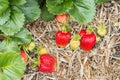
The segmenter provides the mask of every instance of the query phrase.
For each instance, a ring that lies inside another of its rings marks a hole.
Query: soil
[[[34,22],[27,24],[26,23],[26,28],[30,31],[33,38],[38,45],[43,44],[47,49],[49,53],[56,57],[57,61],[56,69],[54,73],[46,73],[38,72],[37,67],[33,67],[31,62],[30,60],[28,66],[27,64],[26,72],[22,79],[23,80],[120,80],[120,0],[113,1],[109,2],[108,2],[102,5],[97,6],[97,10],[95,18],[92,22],[86,25],[83,25],[74,21],[70,19],[69,20],[69,24],[71,28],[70,33],[71,31],[71,34],[77,33],[80,29],[84,28],[84,29],[91,25],[96,28],[97,28],[99,24],[105,24],[107,27],[107,33],[105,36],[101,38],[101,41],[98,41],[91,51],[85,51],[79,48],[74,51],[71,50],[69,46],[69,44],[64,48],[59,48],[55,43],[55,35],[58,30],[60,30],[60,23],[56,22],[56,20],[50,21],[51,22],[46,22],[41,19],[39,19]],[[36,53],[33,53],[29,55],[33,58],[36,57]],[[96,33],[96,32],[97,31],[93,32]]]

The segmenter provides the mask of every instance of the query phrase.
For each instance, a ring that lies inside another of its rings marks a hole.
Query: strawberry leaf
[[[8,76],[7,76],[1,72],[0,73],[0,80],[10,80]]]
[[[100,4],[101,4],[107,1],[113,1],[111,0],[95,0],[95,3]]]
[[[23,27],[20,31],[13,36],[12,35],[12,40],[18,44],[23,44],[30,43],[30,42],[32,38],[28,30],[24,28]]]
[[[5,23],[10,17],[10,10],[8,8],[7,10],[3,12],[0,16],[0,25],[6,24]]]
[[[1,53],[0,51],[0,68],[1,72],[5,75],[2,75],[2,77],[6,79],[7,77],[7,80],[16,80],[20,79],[23,75],[25,70],[25,65],[23,60],[20,55],[21,54],[9,53]],[[1,74],[0,77],[1,78]],[[6,78],[5,76],[6,74]]]
[[[42,9],[42,11],[41,15],[42,19],[46,21],[50,21],[50,20],[54,19],[54,15],[48,11],[47,7],[45,5]]]
[[[9,4],[8,0],[0,0],[0,15],[7,9]]]
[[[10,0],[10,3],[13,5],[18,6],[22,5],[26,3],[26,0]]]
[[[33,21],[39,18],[40,16],[41,11],[40,10],[38,3],[36,0],[26,0],[27,2],[27,3],[20,7],[25,15],[26,21],[27,22]]]
[[[24,15],[21,11],[21,10],[16,7],[12,7],[10,17],[8,21],[3,25],[0,25],[0,30],[6,35],[13,35],[19,31],[23,26],[24,22]]]
[[[46,5],[48,9],[48,11],[49,11],[55,15],[58,14],[64,13],[68,11],[71,7],[73,4],[73,0],[46,0]]]
[[[7,52],[11,52],[18,53],[19,52],[19,48],[17,44],[13,41],[9,40],[11,41],[3,40],[5,41],[0,42],[0,52],[4,52],[2,53]]]
[[[69,13],[72,18],[77,21],[84,24],[87,23],[88,23],[94,18],[96,11],[95,3],[94,0],[74,0],[74,4],[70,10]]]

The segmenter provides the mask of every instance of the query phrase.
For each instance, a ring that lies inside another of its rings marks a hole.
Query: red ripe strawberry
[[[56,60],[52,55],[48,54],[42,54],[40,57],[40,63],[38,69],[39,71],[43,72],[47,72],[51,73],[55,71]]]
[[[65,14],[58,14],[60,15],[56,15],[56,20],[61,23],[64,23],[64,25],[67,21],[67,15]]]
[[[81,37],[86,34],[86,30],[83,29],[79,31],[79,34]]]
[[[69,32],[58,31],[56,34],[56,44],[60,47],[64,47],[69,43],[71,35]]]
[[[96,41],[96,35],[91,33],[89,34],[87,34],[82,37],[80,41],[80,46],[82,49],[87,51],[93,49],[91,48],[95,45]]]
[[[26,53],[22,50],[20,52],[21,57],[23,58],[25,63],[27,62],[27,57]]]
[[[68,30],[68,26],[64,25],[60,26],[62,27],[62,31],[58,31],[56,34],[56,42],[57,46],[61,47],[65,47],[69,42],[71,38],[71,36],[70,32],[66,31]]]
[[[84,50],[88,51],[91,50],[94,45],[95,45],[96,41],[96,35],[91,32],[95,29],[91,27],[90,26],[87,30],[83,30],[79,31],[79,35],[81,36],[80,43],[80,47]]]

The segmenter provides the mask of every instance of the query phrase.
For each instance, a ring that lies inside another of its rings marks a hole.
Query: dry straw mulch
[[[94,21],[88,24],[89,25],[93,25],[93,27],[97,27],[100,24],[105,24],[107,27],[107,35],[100,40],[102,41],[97,42],[94,48],[90,51],[83,51],[82,49],[78,48],[77,50],[73,51],[70,49],[69,44],[64,48],[59,48],[55,43],[55,34],[60,28],[61,23],[58,23],[54,20],[50,22],[44,22],[43,20],[39,19],[36,21],[32,23],[26,25],[26,26],[29,30],[33,36],[33,39],[39,44],[43,44],[47,49],[50,54],[54,55],[57,59],[57,64],[56,71],[53,73],[45,73],[39,72],[38,73],[37,68],[30,66],[30,63],[28,64],[26,72],[23,78],[23,80],[120,80],[120,0],[116,1],[108,2],[104,4],[97,7],[97,11],[96,16]],[[71,20],[70,19],[69,23],[71,27],[71,34],[76,33],[82,28],[85,28],[89,26],[85,25],[82,25],[78,23]],[[33,53],[31,57],[35,57]]]

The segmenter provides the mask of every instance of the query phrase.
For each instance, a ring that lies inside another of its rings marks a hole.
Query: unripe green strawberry
[[[25,44],[22,46],[25,51],[32,51],[35,47],[36,46],[34,42],[30,42],[29,44]]]
[[[39,55],[46,54],[47,54],[47,52],[46,48],[41,45],[42,46],[38,46],[37,49],[37,51]]]
[[[107,31],[106,27],[103,23],[103,25],[100,25],[97,29],[98,36],[99,34],[102,38],[103,37],[106,35]]]
[[[79,46],[80,45],[80,41],[76,41],[72,40],[70,42],[70,47],[72,50],[76,50]]]
[[[32,51],[35,47],[35,43],[33,42],[29,42],[31,43],[27,45],[29,46],[27,47],[29,51]]]
[[[79,42],[80,38],[80,35],[78,34],[74,34],[76,35],[73,35],[71,40],[70,41],[70,47],[72,50],[76,50],[80,45],[80,40]]]

